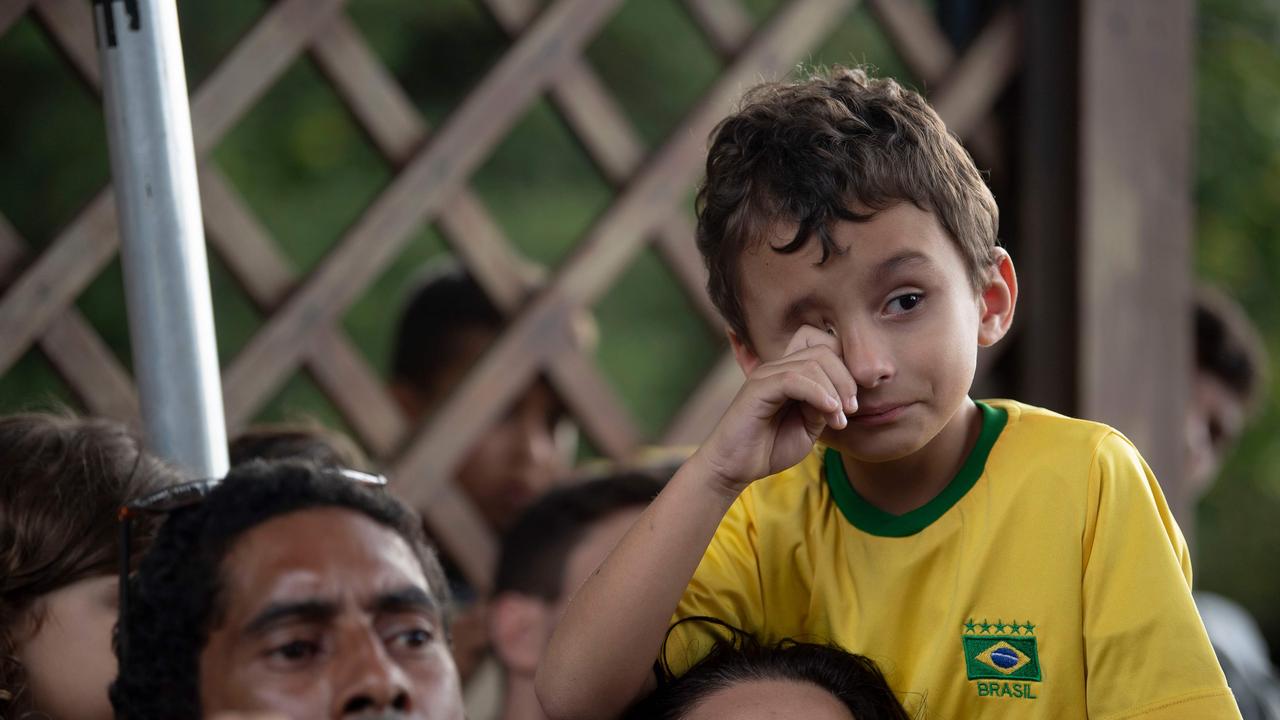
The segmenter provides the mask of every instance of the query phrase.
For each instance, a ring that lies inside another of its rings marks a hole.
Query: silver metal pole
[[[174,0],[93,0],[101,68],[112,177],[121,230],[123,265],[132,350],[146,432],[154,452],[199,477],[219,477],[227,471],[226,435],[188,97]]]

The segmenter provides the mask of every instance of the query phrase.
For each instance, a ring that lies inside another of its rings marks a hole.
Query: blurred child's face
[[[1184,426],[1185,434],[1187,482],[1197,499],[1209,490],[1227,455],[1237,442],[1244,428],[1246,416],[1245,401],[1223,381],[1211,373],[1196,371]]]
[[[556,478],[563,476],[571,453],[562,439],[564,408],[546,381],[538,380],[514,400],[508,411],[477,439],[460,463],[455,480],[492,529],[500,532],[510,526],[524,509],[551,487]],[[416,420],[433,411],[464,378],[497,337],[497,331],[488,328],[472,327],[459,330],[451,339],[457,359],[430,380],[431,391],[425,393],[402,386],[397,395],[412,419]]]
[[[708,695],[682,716],[686,720],[710,720],[722,718],[734,718],[738,720],[766,720],[789,717],[817,720],[856,720],[845,705],[829,692],[812,683],[787,680],[753,680],[736,683]]]
[[[763,244],[745,250],[740,261],[742,303],[751,344],[746,357],[768,362],[782,357],[792,337],[803,324],[833,333],[845,363],[858,386],[858,411],[843,430],[827,429],[821,438],[846,456],[863,462],[886,462],[913,454],[930,442],[951,421],[966,400],[975,372],[978,345],[995,343],[1008,325],[988,320],[988,301],[998,306],[1000,299],[972,286],[960,250],[932,214],[904,201],[877,213],[869,222],[838,222],[830,229],[843,254],[832,254],[820,265],[821,246],[815,237],[796,253],[782,254]],[[994,276],[1017,289],[1006,254]],[[779,227],[774,245],[789,242],[796,228]]]
[[[563,412],[562,406],[547,383],[538,381],[514,401],[510,409],[482,434],[465,456],[458,470],[457,481],[491,527],[500,532],[509,527],[530,504],[548,490],[565,469],[564,455],[555,439]]]
[[[40,622],[34,624],[34,632],[22,640],[17,649],[17,657],[24,667],[32,704],[41,717],[72,718],[79,720],[109,720],[114,717],[107,693],[109,683],[115,678],[117,666],[111,643],[112,633],[118,614],[118,583],[115,576],[98,576],[73,583],[43,596],[35,610]]]

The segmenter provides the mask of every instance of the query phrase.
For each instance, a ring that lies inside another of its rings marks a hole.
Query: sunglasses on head
[[[127,589],[131,566],[132,524],[133,518],[144,515],[162,515],[199,504],[223,482],[223,478],[211,478],[184,483],[159,490],[131,501],[119,509],[118,514],[120,529],[119,600],[119,618],[124,619],[127,607]],[[335,474],[352,482],[381,487],[387,485],[387,478],[379,474],[372,474],[344,468],[325,468],[324,472]],[[124,659],[125,639],[121,623],[117,638],[119,658]]]

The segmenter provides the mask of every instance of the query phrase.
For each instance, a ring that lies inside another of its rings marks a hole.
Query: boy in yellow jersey
[[[830,641],[875,660],[906,704],[929,718],[1236,718],[1240,717],[1191,600],[1188,550],[1150,471],[1132,444],[1112,429],[1010,401],[975,402],[968,397],[979,348],[1000,341],[1012,321],[1018,291],[1013,263],[996,244],[998,208],[968,155],[918,94],[858,70],[838,70],[800,82],[758,86],[714,133],[699,203],[698,242],[710,272],[709,291],[729,325],[731,342],[747,380],[720,423],[571,602],[538,675],[538,694],[551,718],[611,717],[653,685],[652,662],[659,653],[676,673],[697,660],[709,643],[682,625],[667,638],[673,617],[710,616],[753,633],[765,644],[787,637]]]

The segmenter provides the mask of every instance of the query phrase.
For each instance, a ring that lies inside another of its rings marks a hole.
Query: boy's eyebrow
[[[816,296],[812,294],[808,294],[787,305],[782,318],[784,326],[799,325],[804,317],[808,312],[819,304]]]
[[[292,621],[313,622],[321,622],[336,616],[338,612],[338,604],[328,600],[310,599],[301,601],[273,603],[269,605],[246,625],[243,634],[248,635],[258,634],[272,626]]]
[[[874,270],[874,275],[878,277],[889,273],[899,269],[904,266],[915,264],[929,264],[931,261],[927,255],[918,251],[911,250],[899,253],[879,263]]]

